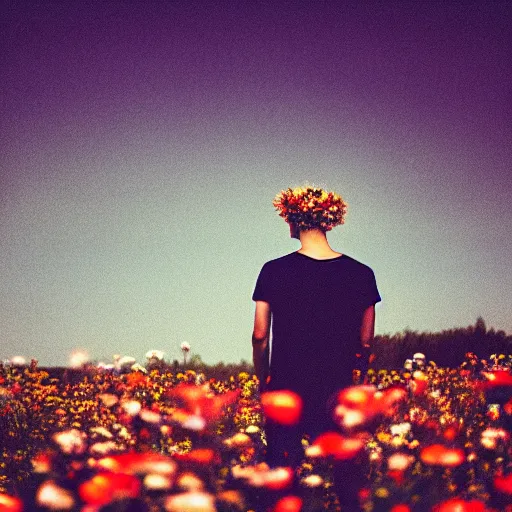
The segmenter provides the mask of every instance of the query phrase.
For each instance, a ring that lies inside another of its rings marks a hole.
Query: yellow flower
[[[384,499],[389,497],[389,492],[387,488],[381,487],[377,489],[376,488],[375,495],[376,497]]]

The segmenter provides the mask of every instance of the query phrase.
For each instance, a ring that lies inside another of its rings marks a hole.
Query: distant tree
[[[486,326],[484,319],[480,316],[479,316],[476,321],[475,326],[475,334],[481,335],[485,335],[486,331],[487,331]]]

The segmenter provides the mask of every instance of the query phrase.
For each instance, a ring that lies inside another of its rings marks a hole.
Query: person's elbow
[[[253,348],[256,348],[265,349],[268,343],[269,337],[268,331],[254,329],[252,336],[252,342]]]

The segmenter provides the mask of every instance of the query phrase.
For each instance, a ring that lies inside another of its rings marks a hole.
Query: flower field
[[[332,489],[332,466],[357,457],[369,478],[359,493],[364,510],[401,512],[414,511],[450,512],[512,510],[512,473],[510,433],[512,414],[512,392],[511,357],[495,358],[495,366],[482,367],[470,354],[465,365],[454,369],[440,368],[428,363],[422,370],[400,371],[370,370],[367,383],[340,390],[332,416],[338,428],[315,439],[304,439],[305,459],[296,473],[290,468],[270,468],[263,462],[265,452],[264,417],[269,417],[283,424],[292,424],[300,418],[301,400],[291,392],[269,392],[259,395],[257,378],[243,371],[223,380],[189,370],[175,373],[164,368],[121,372],[87,366],[67,371],[57,378],[35,364],[0,366],[0,511],[34,510],[113,511],[242,511],[303,512],[343,510]]]

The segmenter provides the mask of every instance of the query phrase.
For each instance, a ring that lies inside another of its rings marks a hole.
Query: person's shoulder
[[[363,273],[373,273],[373,269],[368,265],[346,254],[344,254],[345,263],[346,263],[356,270],[357,270]]]
[[[288,254],[275,258],[264,263],[263,267],[270,268],[276,268],[284,265],[285,266],[295,259],[297,253],[293,252]]]

